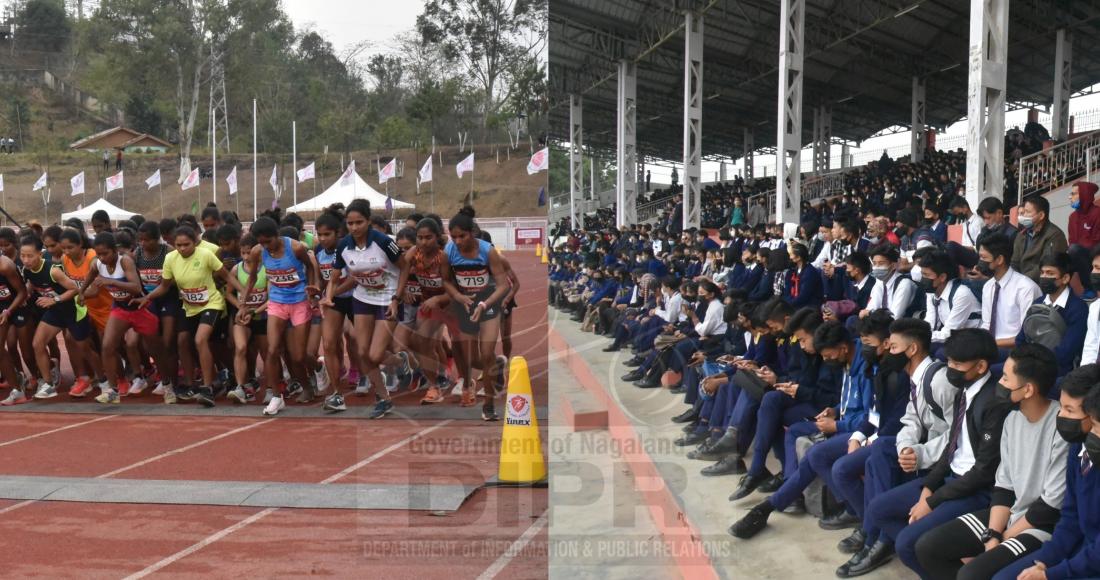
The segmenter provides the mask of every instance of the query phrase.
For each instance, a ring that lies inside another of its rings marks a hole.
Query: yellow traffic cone
[[[548,256],[549,250],[545,251],[541,254],[541,263],[544,264],[548,264]]]
[[[489,483],[495,485],[542,486],[546,484],[546,466],[542,450],[535,407],[531,387],[527,363],[524,357],[516,356],[511,359],[507,393],[505,404],[504,422],[497,478]]]
[[[540,243],[541,244],[536,244],[536,257],[541,257],[543,252],[542,251],[542,244]]]

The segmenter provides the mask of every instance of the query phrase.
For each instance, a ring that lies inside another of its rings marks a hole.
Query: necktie
[[[882,287],[882,301],[881,308],[890,308],[888,291],[886,281],[878,280]]]
[[[967,400],[965,394],[965,389],[960,389],[955,404],[955,410],[953,423],[951,429],[951,437],[947,453],[949,458],[953,458],[953,454],[957,450],[959,443],[959,439],[962,429],[963,424],[966,419],[965,412],[966,414]]]
[[[990,314],[990,326],[989,330],[995,339],[997,338],[996,327],[997,327],[999,294],[1001,289],[999,281],[995,281],[995,287],[992,300]]]
[[[934,321],[933,330],[938,331],[942,328],[942,324],[940,318],[939,307],[943,299],[933,297],[934,311]]]
[[[1090,470],[1092,466],[1091,461],[1088,454],[1084,454],[1081,459],[1081,471],[1082,475],[1087,475]]]

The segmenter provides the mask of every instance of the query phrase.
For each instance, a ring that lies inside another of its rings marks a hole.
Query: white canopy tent
[[[369,201],[372,209],[381,209],[385,208],[387,196],[379,192],[366,183],[356,172],[353,182],[345,185],[340,178],[323,193],[311,199],[299,203],[287,209],[288,212],[319,212],[335,203],[341,203],[346,206],[354,199],[365,199]],[[392,205],[394,209],[413,209],[416,205],[392,199]]]
[[[127,211],[112,204],[105,199],[101,198],[90,205],[82,209],[62,214],[62,221],[75,217],[80,219],[86,222],[90,220],[95,212],[99,210],[105,210],[111,221],[118,221],[128,219],[138,213]]]

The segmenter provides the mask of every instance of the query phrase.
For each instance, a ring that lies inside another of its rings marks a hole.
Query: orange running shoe
[[[420,402],[421,405],[433,404],[443,402],[445,398],[438,386],[431,385]]]
[[[70,389],[69,394],[71,397],[82,398],[91,390],[91,382],[85,377],[78,377]]]
[[[477,398],[475,392],[471,389],[464,389],[462,393],[460,404],[461,407],[471,407],[477,405]]]
[[[120,377],[117,382],[117,392],[120,397],[128,395],[130,390],[130,381],[126,378]]]

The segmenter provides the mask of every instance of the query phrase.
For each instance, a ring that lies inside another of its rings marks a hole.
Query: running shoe
[[[287,398],[300,396],[305,390],[301,384],[296,381],[291,381],[287,386],[285,390],[285,397]]]
[[[463,378],[459,378],[455,383],[451,391],[451,396],[458,397],[462,397],[464,392],[464,382],[465,382]]]
[[[60,360],[56,358],[51,358],[50,383],[51,384],[55,385],[60,383]]]
[[[175,389],[175,395],[177,399],[183,401],[187,401],[194,400],[196,396],[194,389],[190,386],[177,386]]]
[[[407,352],[403,351],[399,352],[395,355],[401,359],[401,365],[398,371],[400,375],[407,375],[411,374],[412,370],[410,363],[410,358]]]
[[[275,415],[285,408],[285,403],[282,396],[274,396],[266,406],[263,411],[263,415],[267,416],[270,415]]]
[[[340,393],[336,392],[325,399],[323,406],[324,410],[329,411],[337,412],[346,410],[346,405],[343,397]]]
[[[85,377],[78,377],[68,392],[70,396],[76,398],[82,398],[88,394],[92,387],[90,381]]]
[[[356,396],[367,396],[371,391],[371,385],[368,376],[360,376],[356,387],[354,391]]]
[[[392,402],[389,400],[380,400],[375,405],[369,415],[369,419],[378,419],[386,415],[392,410],[393,406]]]
[[[96,401],[103,404],[118,404],[120,401],[120,396],[117,391],[108,387],[107,389],[103,389],[100,395],[95,398]]]
[[[314,372],[314,377],[317,387],[317,393],[323,393],[327,392],[331,384],[323,358],[320,358],[320,366],[318,370]]]
[[[16,388],[12,390],[6,398],[2,401],[0,401],[0,406],[11,406],[21,404],[27,402],[27,397],[21,389]]]
[[[129,395],[131,388],[131,384],[127,378],[123,377],[119,378],[117,391],[120,397]]]
[[[163,400],[165,404],[175,404],[177,400],[174,387],[160,383],[158,388],[162,389]]]
[[[383,381],[386,387],[387,393],[393,393],[399,390],[400,386],[398,373],[394,372],[389,373],[383,372]]]
[[[129,392],[129,396],[140,396],[145,390],[148,386],[148,382],[144,378],[139,376],[130,384]]]
[[[45,399],[57,397],[57,389],[50,383],[42,383],[38,388],[34,396],[37,399]]]
[[[472,389],[467,389],[462,392],[460,404],[461,407],[471,407],[476,405],[477,399],[476,395]]]
[[[446,399],[438,387],[433,385],[429,387],[427,392],[421,400],[420,405],[434,404],[442,402]]]
[[[275,397],[274,392],[271,388],[267,388],[264,395],[263,404],[268,405]]]
[[[487,404],[482,406],[482,420],[488,422],[499,421],[499,417],[494,409],[494,405],[490,404]]]
[[[207,408],[211,408],[215,406],[214,394],[210,387],[200,387],[194,391],[194,399]]]
[[[156,386],[151,393],[154,395],[164,395],[166,391],[166,386],[164,382],[158,381]]]
[[[246,390],[244,386],[239,385],[227,393],[227,399],[240,404],[247,404],[252,398]]]
[[[312,402],[314,398],[314,387],[310,386],[302,388],[300,394],[296,397],[296,402],[300,404],[307,404]]]

